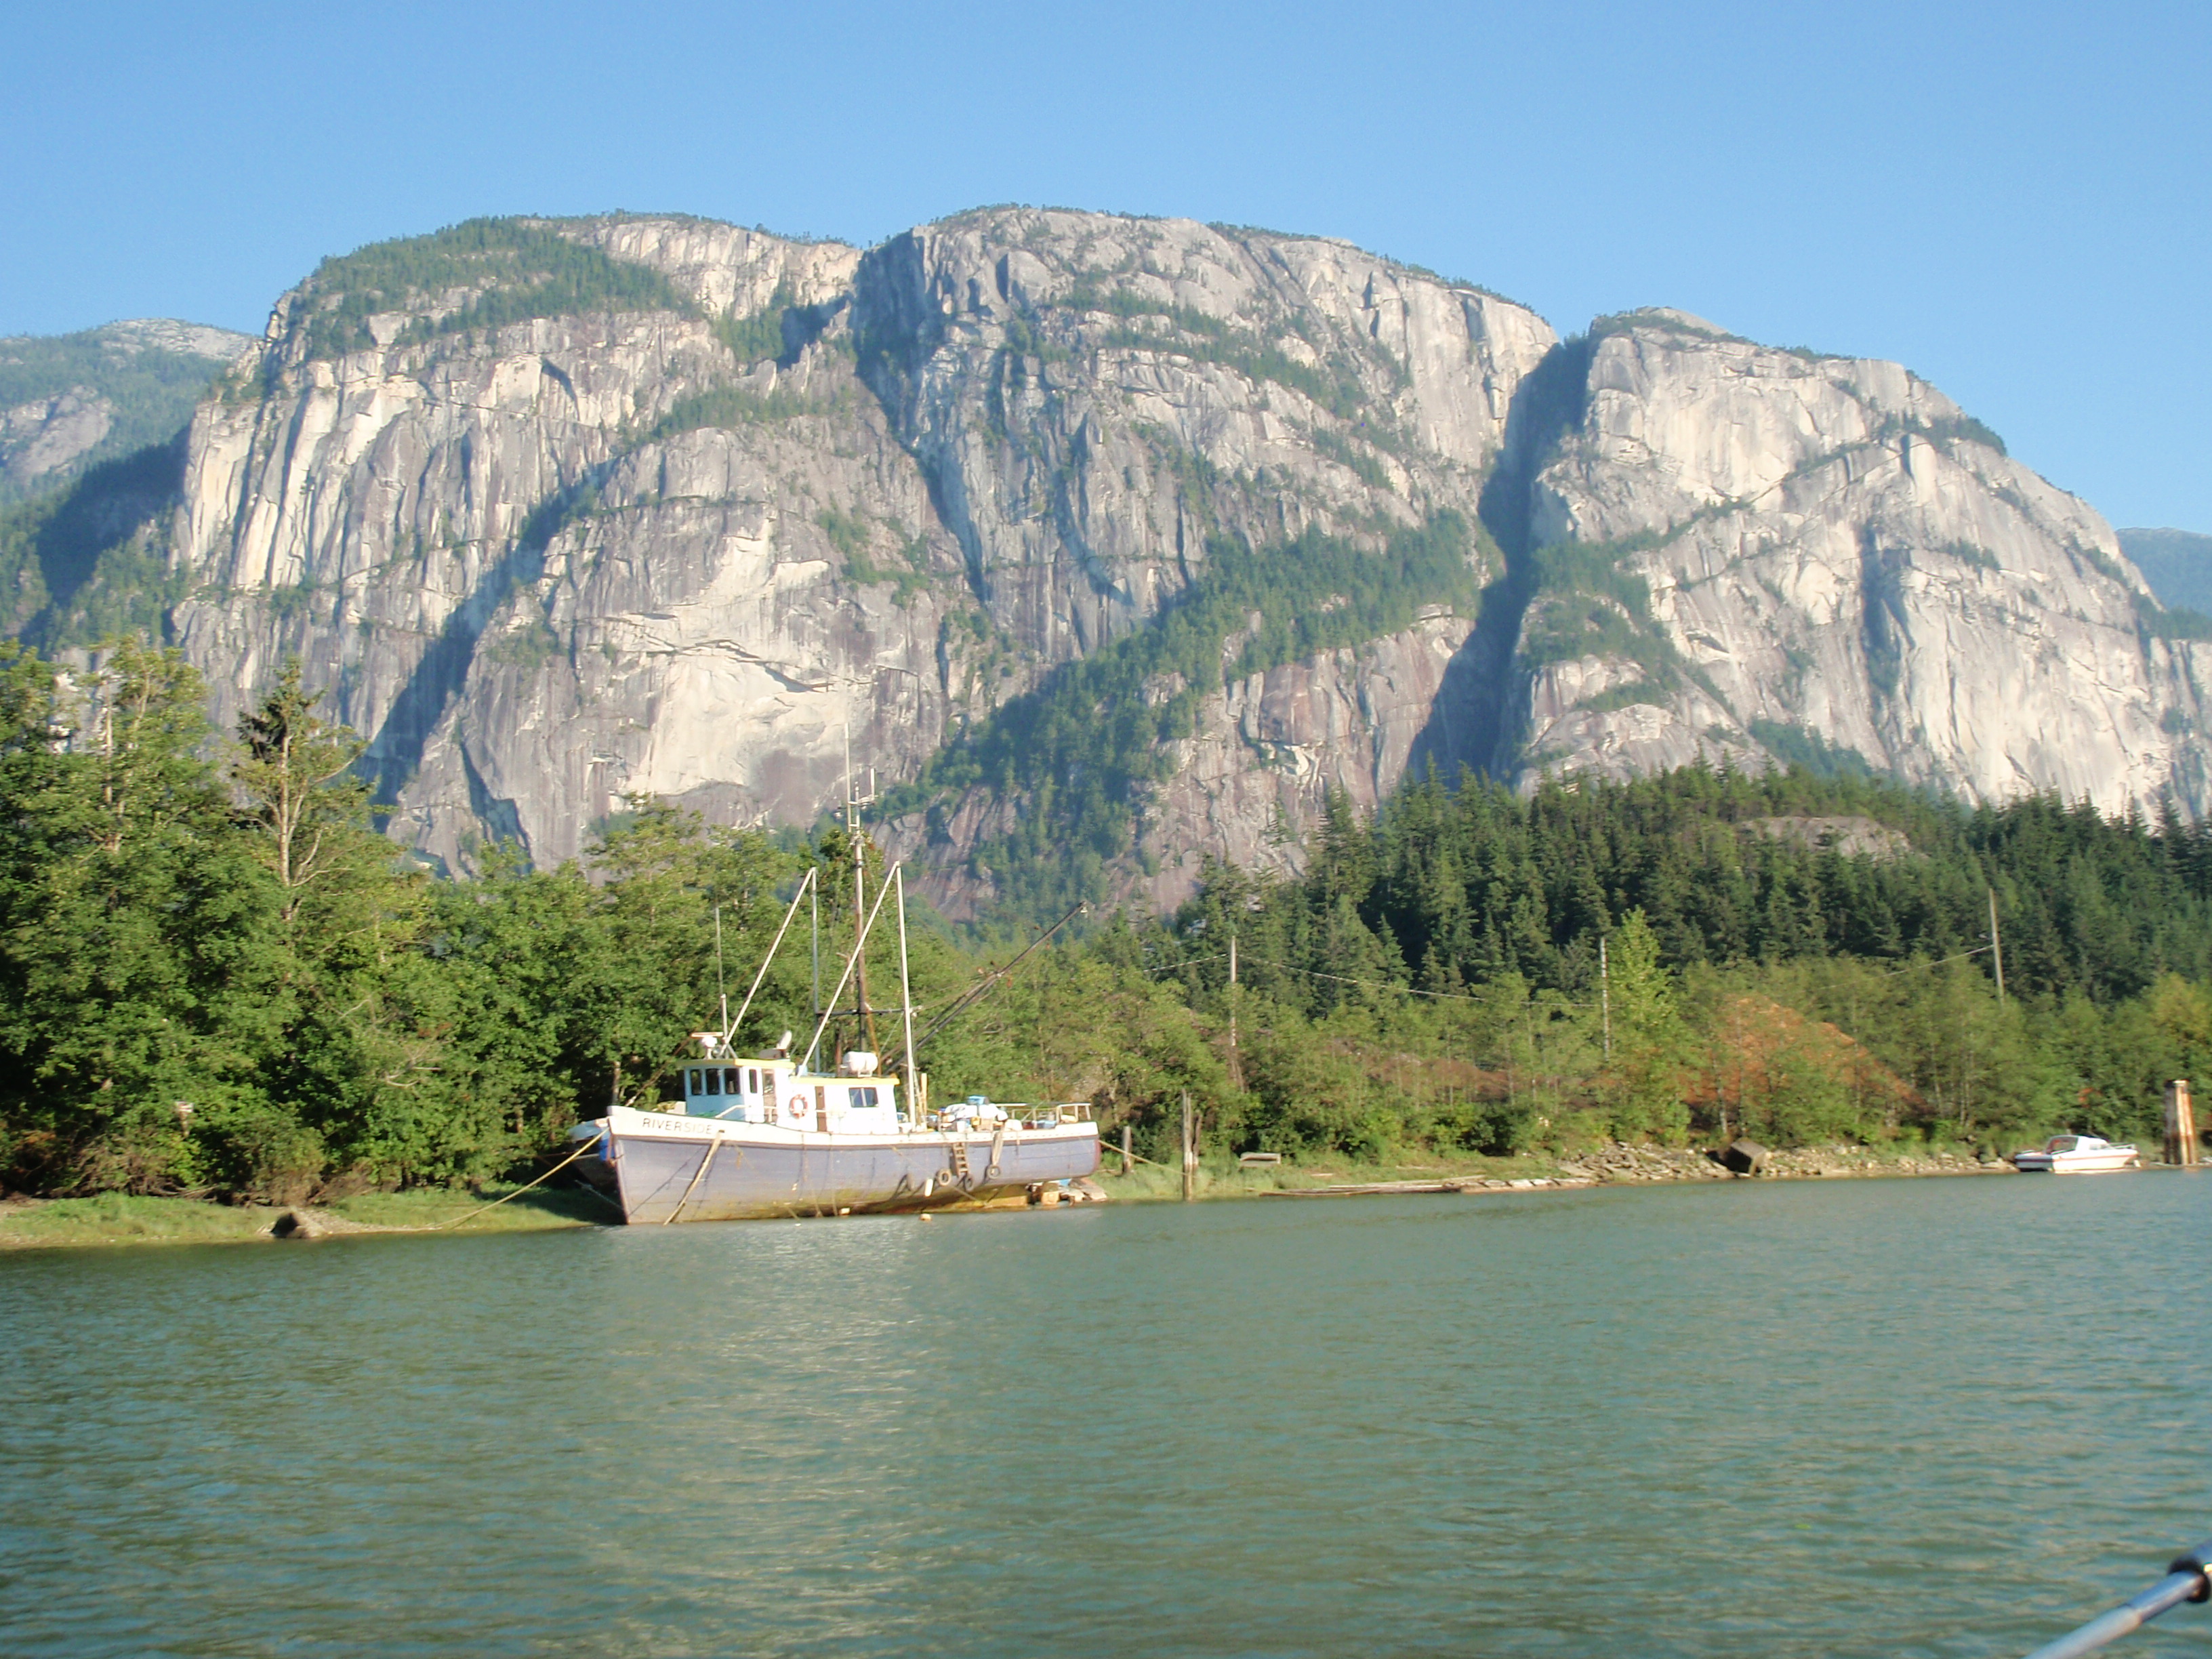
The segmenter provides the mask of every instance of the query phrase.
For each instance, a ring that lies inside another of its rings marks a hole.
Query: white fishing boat
[[[685,1098],[650,1109],[618,1106],[574,1131],[574,1139],[594,1142],[579,1167],[617,1200],[630,1224],[921,1210],[1060,1185],[1095,1173],[1099,1164],[1099,1134],[1085,1103],[1041,1107],[971,1099],[945,1112],[908,1111],[902,1080],[875,1071],[874,1056],[854,1051],[834,1073],[817,1073],[787,1060],[747,1060],[716,1050],[685,1069]]]
[[[2111,1172],[2141,1165],[2139,1149],[2132,1144],[2113,1144],[2092,1134],[2062,1134],[2051,1138],[2041,1149],[2019,1151],[2010,1160],[2022,1172],[2076,1173]]]
[[[723,1000],[719,1028],[692,1034],[699,1050],[682,1068],[680,1097],[650,1106],[617,1105],[571,1133],[584,1144],[578,1168],[617,1200],[630,1224],[920,1210],[1057,1186],[1092,1175],[1099,1166],[1099,1134],[1088,1103],[1000,1103],[974,1095],[938,1110],[929,1106],[927,1075],[918,1069],[908,961],[902,866],[893,866],[864,916],[865,849],[856,830],[860,799],[848,793],[855,849],[855,942],[805,1051],[794,1054],[790,1031],[769,1052],[741,1056],[732,1043],[803,902],[817,891],[816,870],[807,871],[735,1017]],[[902,998],[898,1009],[872,1010],[866,994],[865,946],[886,900],[895,896]],[[877,1014],[898,1017],[903,1034],[901,1063],[887,1070],[873,1048],[850,1048],[826,1071],[814,1063],[835,1016],[872,1032]],[[853,1006],[838,1007],[848,983],[856,988]]]

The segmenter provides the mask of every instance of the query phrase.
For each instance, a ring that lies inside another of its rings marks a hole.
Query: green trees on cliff
[[[1311,532],[1261,553],[1226,535],[1209,540],[1206,564],[1187,594],[1150,626],[1113,641],[1054,672],[1036,691],[1012,699],[931,760],[918,781],[892,792],[885,808],[890,816],[920,812],[934,826],[957,805],[958,793],[981,784],[1022,805],[1016,827],[979,848],[975,860],[1012,913],[1042,923],[1078,902],[1103,900],[1115,860],[1152,855],[1135,837],[1139,791],[1167,775],[1170,743],[1191,734],[1202,699],[1224,684],[1332,649],[1353,647],[1410,625],[1427,605],[1445,605],[1471,616],[1480,605],[1483,567],[1504,562],[1481,531],[1449,511],[1418,527],[1396,530],[1379,553]]]
[[[368,320],[376,314],[416,310],[429,313],[408,325],[404,341],[532,319],[591,313],[663,310],[690,313],[696,308],[659,272],[568,238],[543,222],[514,218],[477,218],[424,235],[375,243],[322,262],[307,281],[307,352],[313,357],[332,357],[376,344]]]

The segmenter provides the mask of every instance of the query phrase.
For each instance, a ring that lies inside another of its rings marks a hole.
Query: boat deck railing
[[[981,1116],[972,1107],[930,1112],[923,1127],[929,1131],[941,1133],[990,1133],[1002,1122],[1033,1130],[1094,1121],[1091,1103],[1085,1101],[1041,1105],[1021,1103],[988,1103],[988,1110],[1004,1116]]]

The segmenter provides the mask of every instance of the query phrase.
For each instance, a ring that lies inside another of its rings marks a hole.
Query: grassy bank
[[[1197,1195],[1206,1200],[1253,1196],[1266,1193],[1374,1183],[1439,1181],[1474,1177],[1510,1179],[1559,1176],[1564,1173],[1558,1160],[1537,1156],[1497,1158],[1475,1155],[1424,1155],[1404,1161],[1370,1162],[1340,1158],[1249,1169],[1240,1167],[1232,1158],[1217,1155],[1201,1159],[1197,1184]],[[1119,1152],[1107,1148],[1097,1181],[1113,1200],[1135,1202],[1181,1200],[1180,1171],[1139,1162],[1127,1177],[1119,1174]]]
[[[141,1243],[198,1243],[266,1241],[283,1208],[264,1206],[231,1206],[191,1199],[106,1194],[94,1197],[0,1202],[0,1249]],[[315,1207],[308,1213],[332,1234],[381,1231],[423,1231],[449,1227],[457,1232],[516,1231],[602,1224],[617,1218],[605,1203],[582,1192],[535,1189],[486,1211],[482,1206],[517,1188],[494,1183],[479,1194],[444,1189],[365,1194]]]

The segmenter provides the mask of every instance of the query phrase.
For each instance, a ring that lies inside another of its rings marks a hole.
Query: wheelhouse
[[[682,1076],[682,1113],[691,1115],[822,1131],[896,1132],[905,1122],[897,1097],[898,1083],[891,1077],[842,1075],[827,1077],[801,1073],[787,1063],[732,1062],[724,1060],[686,1065]]]
[[[687,1066],[683,1079],[684,1110],[689,1114],[748,1121],[764,1121],[766,1103],[775,1097],[773,1067],[753,1064],[719,1064]]]

